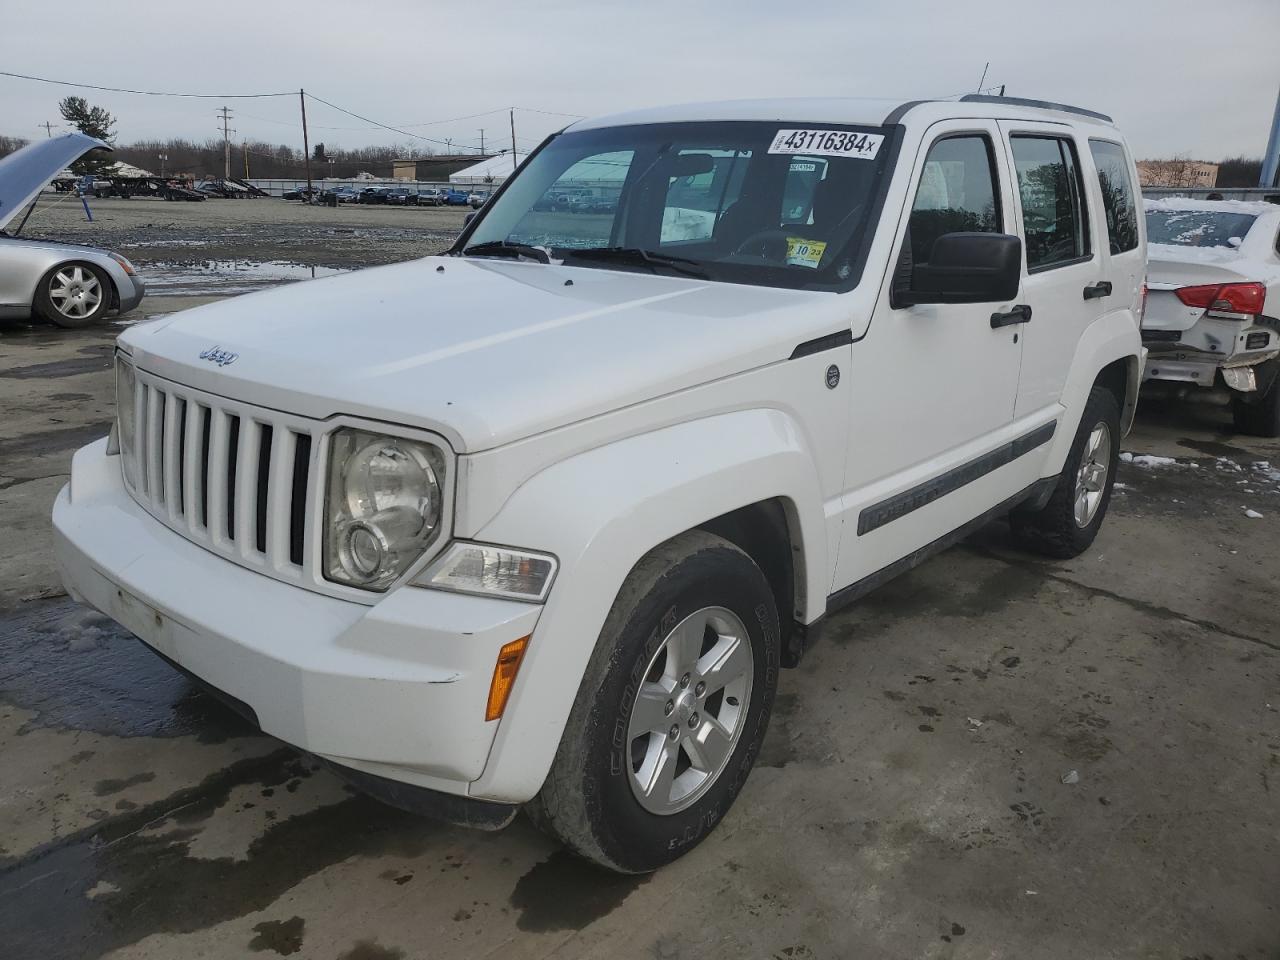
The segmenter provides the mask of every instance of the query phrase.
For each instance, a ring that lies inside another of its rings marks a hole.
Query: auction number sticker
[[[768,150],[769,154],[789,154],[802,153],[808,155],[875,159],[884,138],[883,135],[833,130],[811,129],[784,129],[778,131]]]
[[[827,243],[820,241],[812,241],[796,237],[787,237],[787,248],[786,263],[790,265],[817,268],[827,247]]]

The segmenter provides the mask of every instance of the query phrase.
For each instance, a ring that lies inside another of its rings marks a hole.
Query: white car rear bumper
[[[406,587],[394,591],[372,606],[329,597],[266,577],[213,555],[154,520],[133,501],[123,485],[117,456],[107,456],[105,439],[76,452],[70,482],[60,493],[54,506],[55,554],[69,593],[130,629],[158,652],[218,690],[250,707],[263,731],[341,765],[377,777],[464,797],[484,770],[498,723],[483,719],[496,657],[502,645],[533,632],[541,606]]]

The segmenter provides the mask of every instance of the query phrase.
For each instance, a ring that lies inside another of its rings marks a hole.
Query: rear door
[[[1059,403],[1077,344],[1085,328],[1100,316],[1113,290],[1107,285],[1083,165],[1088,146],[1064,124],[1027,121],[1000,121],[999,125],[1006,138],[1006,148],[1016,176],[1017,218],[1024,245],[1023,303],[1031,307],[1031,320],[1023,325],[1024,343],[1015,414],[1019,419],[1052,410]]]

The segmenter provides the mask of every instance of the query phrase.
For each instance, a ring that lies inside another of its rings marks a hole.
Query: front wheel
[[[546,783],[527,809],[533,821],[580,856],[621,873],[644,873],[673,861],[704,839],[728,811],[752,768],[768,725],[779,669],[778,615],[770,587],[756,564],[732,543],[703,531],[689,531],[660,546],[640,561],[625,582],[603,627]]]
[[[105,273],[98,268],[85,263],[70,263],[58,266],[45,275],[38,286],[34,305],[38,313],[48,321],[65,328],[78,328],[88,326],[101,320],[111,307],[111,284]]]
[[[1109,503],[1119,457],[1120,413],[1115,395],[1105,387],[1094,386],[1089,395],[1069,455],[1051,496],[1043,508],[1035,511],[1015,511],[1009,516],[1013,533],[1022,546],[1034,552],[1061,559],[1076,557],[1092,544],[1103,522]]]

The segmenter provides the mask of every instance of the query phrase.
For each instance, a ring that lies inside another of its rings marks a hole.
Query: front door
[[[1010,443],[1019,375],[1022,325],[993,326],[992,315],[1009,311],[1018,302],[894,307],[890,296],[895,270],[888,270],[866,336],[851,350],[851,434],[848,448],[841,545],[832,591],[837,591],[889,565],[961,525],[1020,488],[991,456]],[[928,262],[934,241],[945,232],[1015,233],[1010,169],[994,121],[955,120],[932,126],[916,158],[906,215],[899,222],[895,253],[908,245],[914,263]]]

